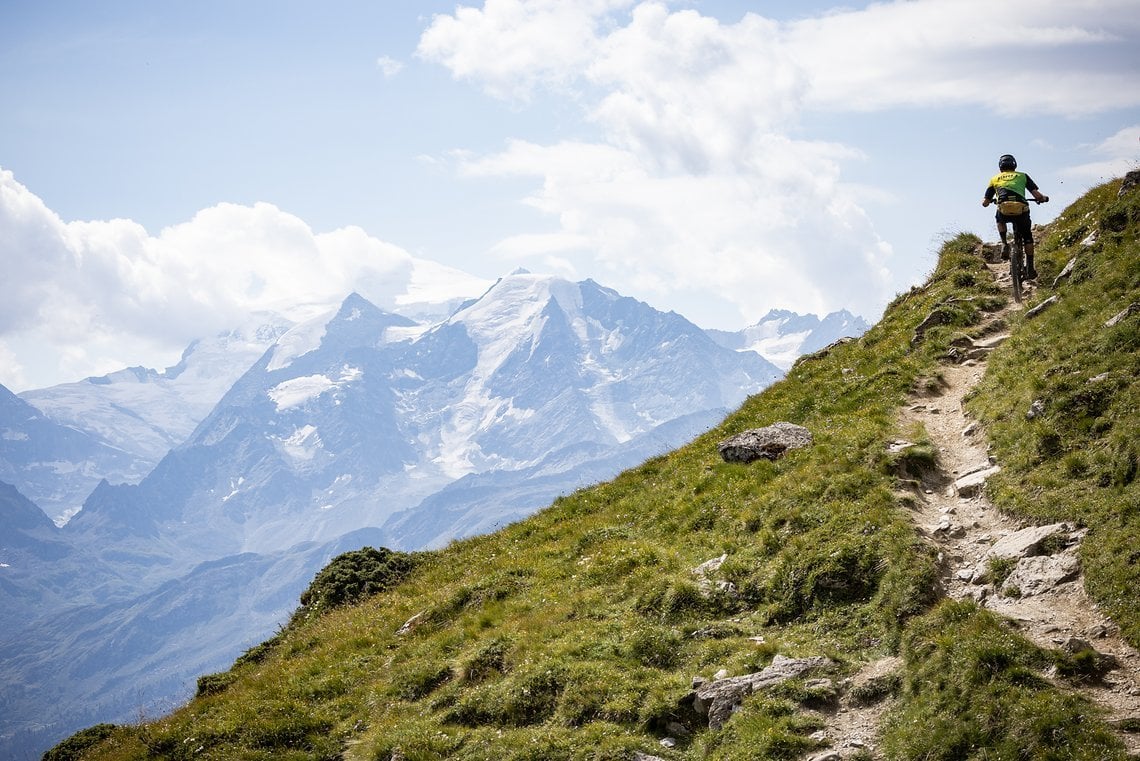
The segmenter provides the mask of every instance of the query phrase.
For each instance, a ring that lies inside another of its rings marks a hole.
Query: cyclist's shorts
[[[1029,211],[1022,214],[1010,216],[1005,215],[998,211],[995,216],[996,221],[1000,223],[1004,222],[1012,225],[1015,231],[1020,233],[1022,237],[1028,239],[1032,233],[1032,225]]]

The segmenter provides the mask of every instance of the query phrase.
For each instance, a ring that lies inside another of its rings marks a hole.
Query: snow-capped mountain
[[[22,623],[0,647],[0,671],[19,675],[19,686],[0,685],[0,702],[25,719],[48,707],[83,722],[130,719],[140,697],[182,699],[187,691],[186,659],[192,642],[195,669],[221,668],[247,646],[270,635],[282,612],[265,598],[294,600],[330,547],[341,547],[350,535],[409,548],[489,529],[536,511],[562,492],[602,479],[688,440],[781,373],[755,353],[727,350],[682,317],[658,311],[597,284],[519,273],[503,279],[442,322],[424,327],[351,294],[336,310],[294,326],[278,338],[226,392],[186,441],[172,449],[138,485],[99,483],[79,513],[63,527],[38,526],[70,553],[50,567],[58,594],[43,606],[29,588],[6,589],[4,602]],[[20,580],[48,573],[47,561],[30,557]],[[129,661],[109,651],[136,653]]]
[[[530,469],[560,450],[583,446],[616,447],[675,419],[705,410],[726,410],[779,377],[780,371],[757,355],[726,350],[681,316],[663,313],[589,281],[580,283],[521,273],[501,279],[482,297],[428,330],[352,294],[333,315],[318,317],[285,333],[226,394],[189,440],[168,454],[138,487],[101,488],[67,528],[76,535],[96,534],[115,541],[139,531],[177,534],[179,546],[205,552],[275,551],[302,540],[325,541],[357,528],[380,525],[395,512],[408,509],[465,474]],[[531,511],[550,501],[537,497]]]
[[[92,440],[119,453],[114,467],[70,469],[70,482],[58,497],[45,499],[41,491],[30,494],[51,518],[61,524],[77,511],[101,479],[114,483],[136,483],[149,473],[169,450],[184,441],[238,378],[291,326],[291,322],[279,315],[257,314],[245,326],[189,344],[178,363],[163,371],[134,367],[77,382],[24,392],[19,396],[52,422],[89,436]]]
[[[64,516],[81,503],[103,476],[110,473],[133,473],[136,463],[130,454],[84,432],[51,420],[37,409],[0,385],[0,481],[16,486],[23,496],[35,502],[49,517]],[[141,478],[144,473],[137,473],[136,478]]]
[[[788,370],[798,357],[817,351],[844,337],[857,337],[871,327],[864,319],[845,310],[830,313],[821,319],[815,315],[801,315],[790,311],[773,309],[753,325],[736,332],[712,330],[707,332],[719,345],[736,350],[756,352],[783,370]]]

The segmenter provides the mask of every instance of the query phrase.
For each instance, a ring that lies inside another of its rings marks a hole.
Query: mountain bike
[[[1013,224],[1014,232],[1014,241],[1010,254],[1010,272],[1014,299],[1018,303],[1022,303],[1022,287],[1027,272],[1025,264],[1026,259],[1024,251],[1025,241],[1022,233],[1017,224]],[[1048,201],[1047,196],[1045,201],[1039,201],[1034,198],[1026,199],[1038,204]]]

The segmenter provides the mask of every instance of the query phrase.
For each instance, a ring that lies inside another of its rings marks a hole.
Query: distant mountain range
[[[677,314],[661,312],[591,281],[574,282],[519,271],[443,319],[426,325],[381,309],[355,293],[325,314],[299,324],[262,314],[245,327],[189,346],[178,365],[161,373],[139,368],[15,396],[0,387],[0,624],[0,671],[6,678],[0,689],[0,750],[44,746],[80,725],[128,718],[187,696],[196,675],[225,666],[243,649],[264,639],[289,614],[307,580],[334,554],[366,544],[415,549],[436,546],[520,519],[557,497],[682,444],[714,424],[746,397],[778,379],[788,358],[867,328],[846,311],[821,319],[779,311],[739,333],[704,331]]]
[[[788,370],[798,357],[818,351],[842,337],[862,335],[870,326],[864,319],[845,310],[831,313],[822,318],[812,315],[801,315],[790,311],[773,309],[753,325],[736,332],[709,330],[709,334],[719,345],[735,350],[756,352],[783,370]]]

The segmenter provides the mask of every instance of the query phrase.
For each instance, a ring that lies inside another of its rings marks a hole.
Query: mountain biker
[[[1017,163],[1015,157],[1009,154],[1003,154],[998,161],[999,173],[990,180],[982,202],[984,208],[996,202],[998,207],[995,217],[1000,238],[1002,242],[1002,260],[1009,260],[1010,247],[1007,238],[1007,223],[1013,223],[1016,234],[1020,234],[1023,240],[1026,259],[1026,279],[1034,279],[1038,276],[1034,266],[1034,246],[1029,209],[1026,194],[1027,189],[1038,203],[1048,202],[1048,197],[1040,193],[1038,186],[1026,173],[1016,171]]]

